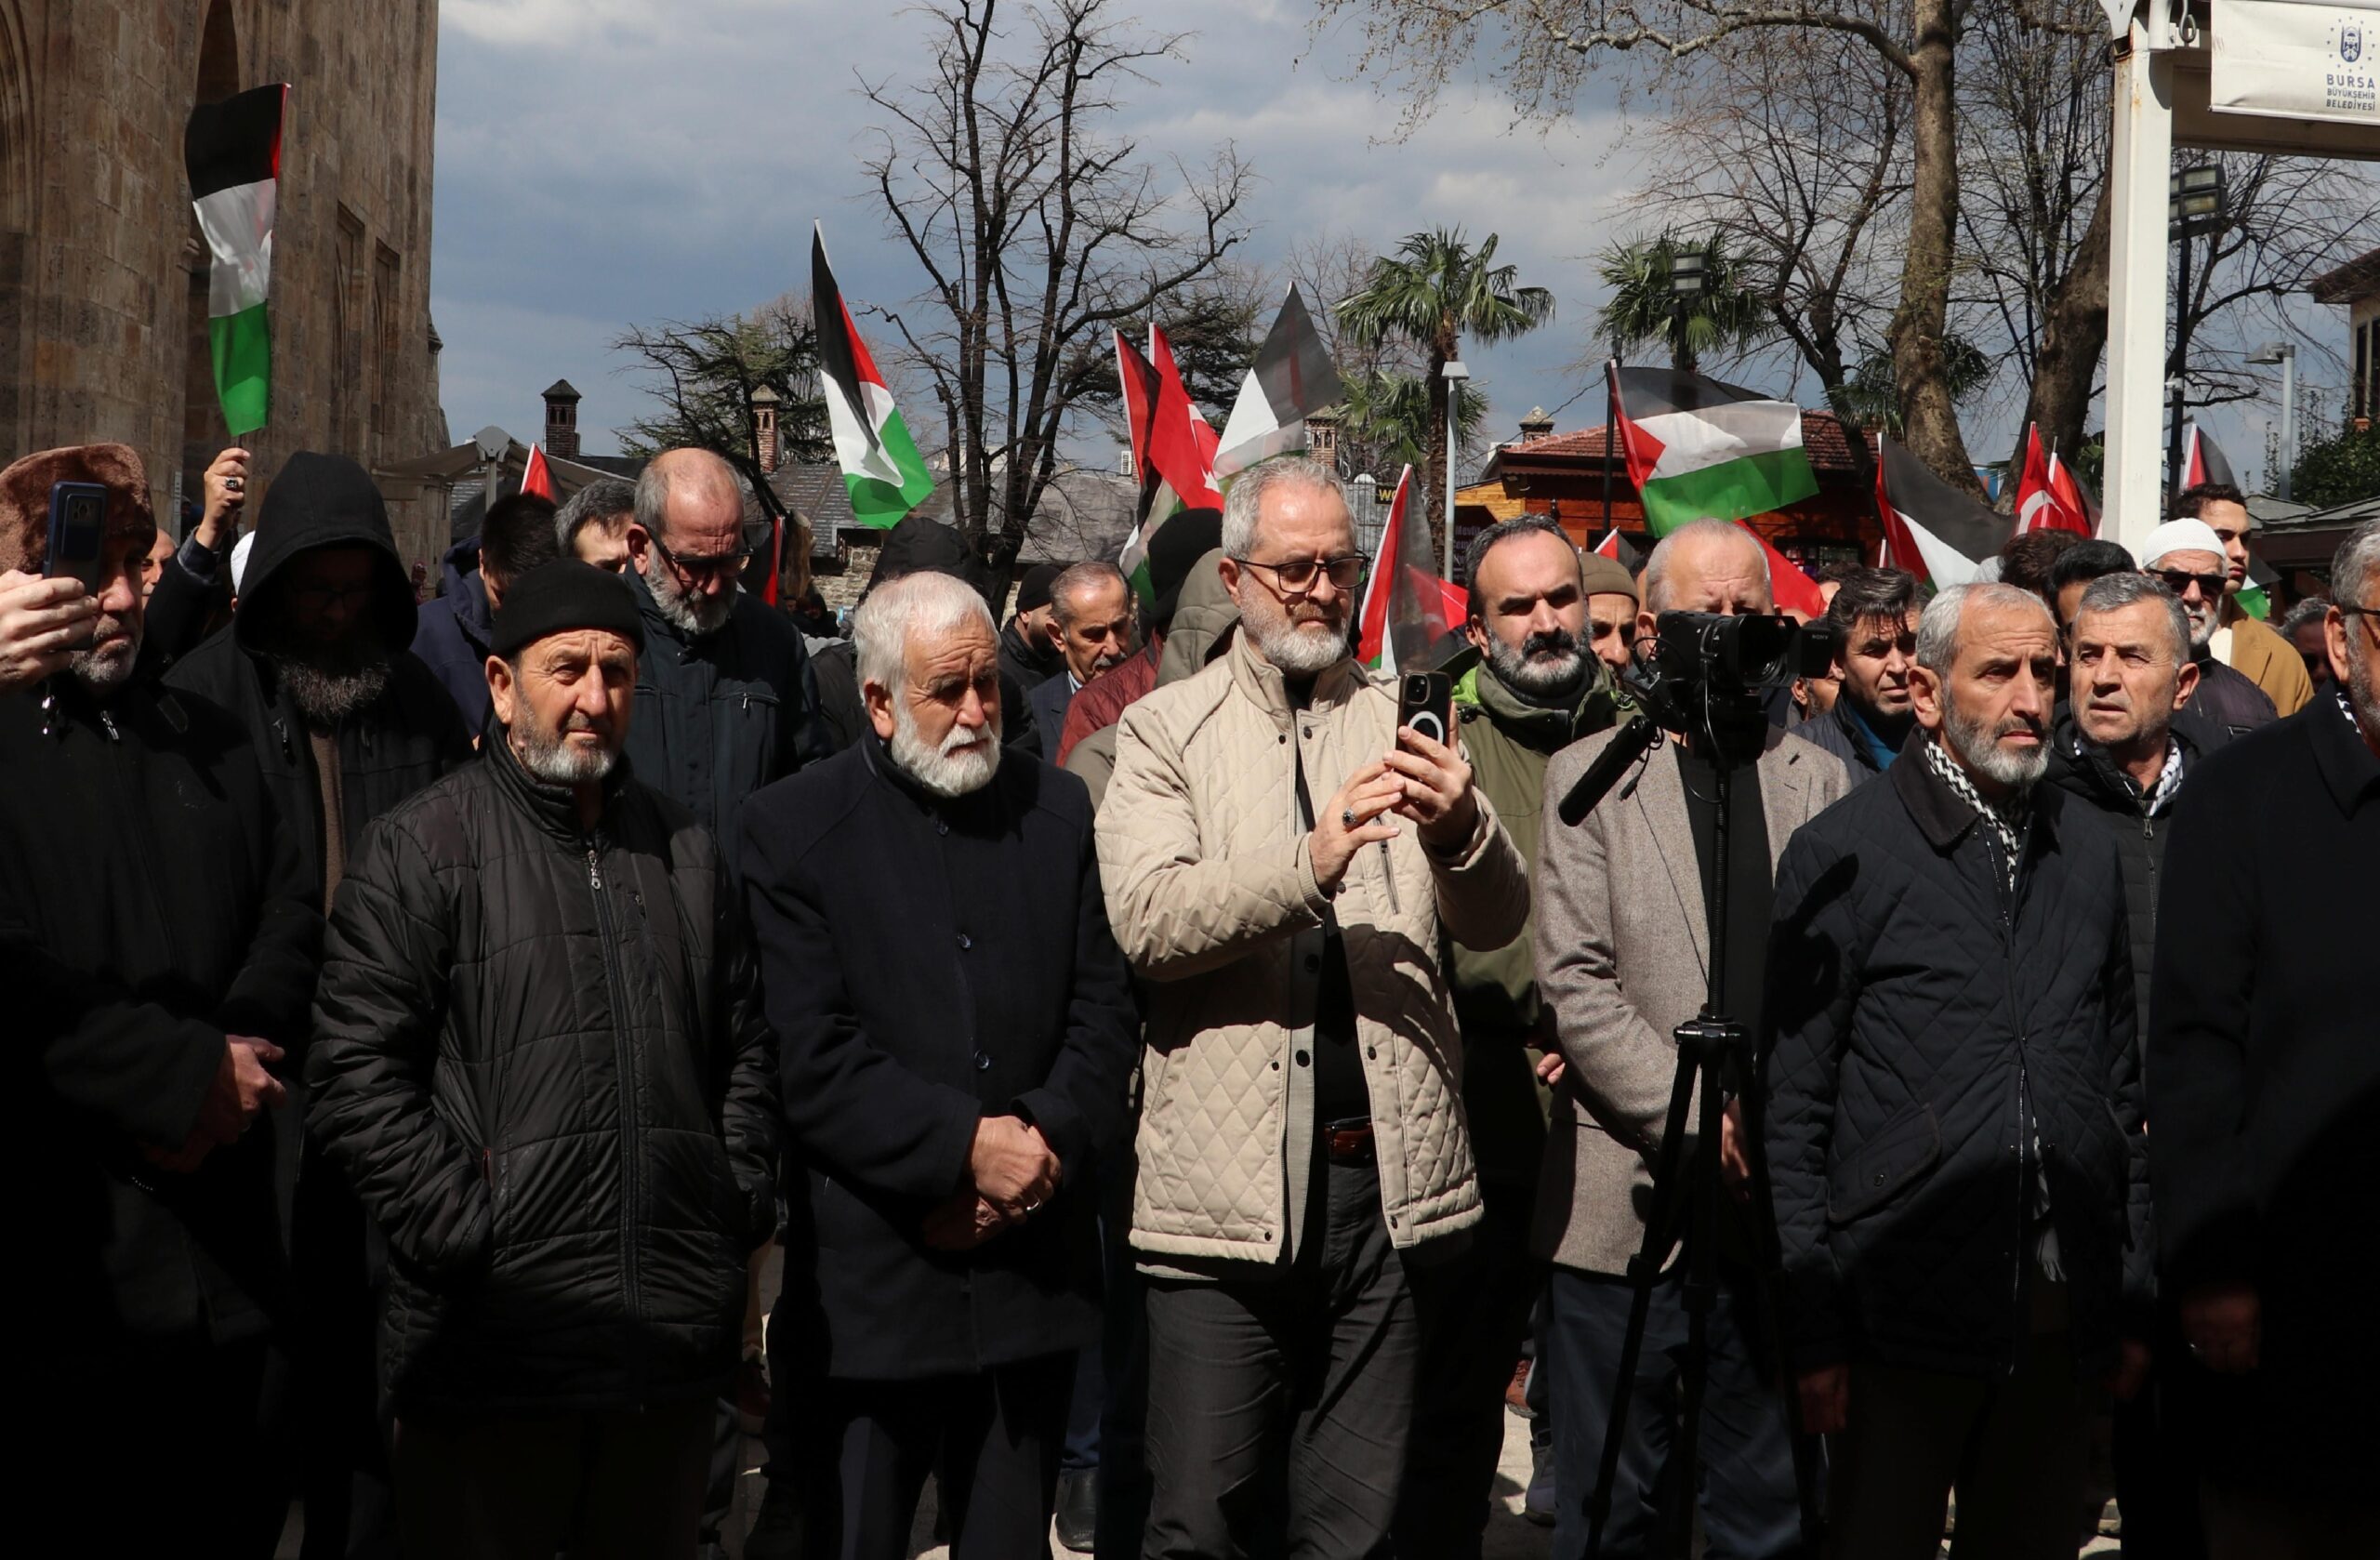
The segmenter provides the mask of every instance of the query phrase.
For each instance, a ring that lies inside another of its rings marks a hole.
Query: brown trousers
[[[692,1560],[702,1515],[717,1403],[715,1398],[641,1408],[539,1418],[457,1419],[416,1415],[399,1421],[392,1461],[400,1530],[405,1553],[451,1560],[550,1560],[558,1553],[588,1560]]]

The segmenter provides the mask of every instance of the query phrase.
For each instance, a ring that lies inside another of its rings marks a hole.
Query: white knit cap
[[[2139,552],[2143,569],[2152,569],[2171,553],[2187,550],[2205,551],[2222,560],[2226,555],[2225,545],[2210,525],[2193,516],[2164,522],[2149,533]]]
[[[230,562],[233,595],[240,593],[247,561],[255,540],[255,533],[251,531],[240,535],[232,547]]]

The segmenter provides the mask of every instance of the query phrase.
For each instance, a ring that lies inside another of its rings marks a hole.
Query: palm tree
[[[1876,346],[1862,355],[1851,377],[1829,394],[1833,408],[1844,423],[1856,430],[1876,430],[1898,439],[1903,433],[1901,407],[1893,360],[1888,349]],[[1969,339],[1951,332],[1941,342],[1942,373],[1953,403],[1964,403],[1991,382],[1995,367],[1990,358]]]
[[[1358,344],[1374,345],[1393,337],[1411,343],[1424,353],[1430,415],[1425,477],[1429,495],[1442,496],[1451,458],[1446,432],[1448,383],[1441,370],[1457,358],[1464,334],[1485,345],[1514,337],[1547,323],[1554,315],[1555,298],[1548,288],[1518,285],[1515,266],[1492,263],[1500,238],[1491,232],[1474,250],[1460,230],[1439,229],[1408,235],[1393,254],[1376,258],[1359,290],[1335,306],[1338,321]],[[1443,503],[1429,504],[1434,554],[1443,556]]]
[[[1392,483],[1403,465],[1426,466],[1432,430],[1444,436],[1444,415],[1433,415],[1430,393],[1419,375],[1375,369],[1345,381],[1339,442],[1340,454],[1349,469],[1371,473],[1384,483]],[[1487,414],[1487,397],[1472,381],[1460,381],[1455,417],[1459,448],[1469,449]]]
[[[1669,231],[1655,238],[1612,244],[1598,257],[1599,276],[1613,291],[1598,316],[1599,331],[1620,354],[1647,345],[1667,346],[1675,370],[1695,373],[1699,356],[1715,351],[1739,353],[1758,346],[1773,326],[1767,301],[1743,284],[1739,261],[1727,254],[1719,239],[1698,246]],[[1672,259],[1679,252],[1699,247],[1705,258],[1704,290],[1683,311],[1671,284]]]

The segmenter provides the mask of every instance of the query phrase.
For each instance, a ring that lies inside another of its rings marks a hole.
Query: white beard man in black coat
[[[793,1199],[815,1237],[791,1245],[771,1342],[792,1341],[816,1387],[792,1458],[813,1553],[901,1560],[924,1476],[936,1473],[957,1554],[997,1556],[1045,1553],[1075,1353],[1098,1336],[1097,1242],[1089,1161],[1121,1142],[1138,1028],[1123,961],[1108,930],[1093,847],[1090,800],[1082,782],[1001,743],[1000,669],[993,619],[979,594],[950,575],[920,572],[874,590],[856,616],[856,668],[871,730],[851,747],[755,796],[745,808],[741,857],[794,1150],[808,1168]]]

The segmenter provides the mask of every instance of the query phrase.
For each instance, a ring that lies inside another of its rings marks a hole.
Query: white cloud
[[[445,403],[458,435],[493,420],[524,434],[537,427],[536,390],[562,374],[585,394],[581,430],[597,452],[637,410],[638,393],[606,344],[628,324],[748,307],[807,284],[808,224],[825,219],[848,295],[898,302],[921,283],[913,259],[886,232],[861,170],[861,132],[875,117],[853,84],[914,72],[925,61],[921,20],[887,4],[823,0],[447,0],[442,10],[433,307],[444,340]],[[1228,139],[1263,178],[1250,208],[1262,226],[1248,254],[1270,261],[1317,230],[1349,231],[1384,247],[1416,228],[1447,225],[1502,234],[1501,257],[1558,295],[1556,324],[1530,338],[1473,355],[1502,428],[1531,403],[1558,404],[1576,390],[1561,367],[1580,351],[1600,296],[1585,257],[1625,225],[1616,205],[1630,174],[1618,113],[1598,104],[1548,129],[1510,129],[1510,110],[1484,87],[1455,91],[1408,139],[1394,142],[1397,104],[1350,75],[1355,54],[1343,38],[1310,36],[1307,7],[1287,0],[1178,0],[1144,8],[1148,28],[1191,32],[1186,61],[1157,61],[1155,86],[1127,101],[1122,125],[1152,160],[1197,163]]]

